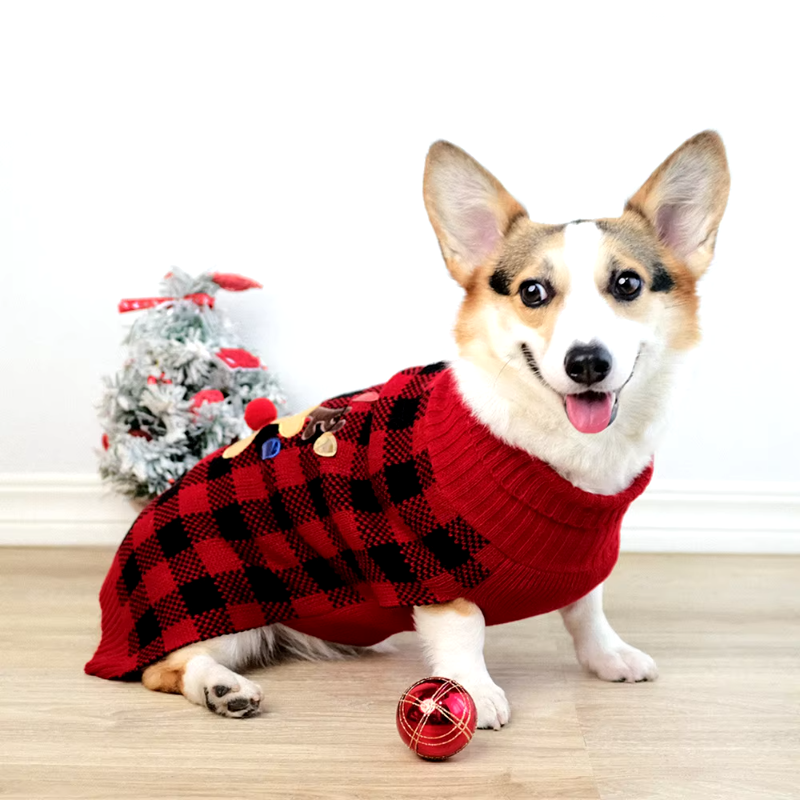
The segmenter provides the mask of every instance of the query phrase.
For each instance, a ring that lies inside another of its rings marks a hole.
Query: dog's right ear
[[[506,191],[499,181],[464,151],[446,141],[438,141],[431,146],[426,161],[423,192],[427,211],[449,270],[457,282],[464,287],[468,286],[475,269],[493,258],[499,251],[503,238],[517,218],[526,215],[525,209]]]

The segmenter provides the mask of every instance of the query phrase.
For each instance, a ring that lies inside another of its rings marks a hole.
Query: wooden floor
[[[555,615],[488,630],[487,661],[495,680],[505,688],[512,704],[512,723],[501,732],[480,731],[467,749],[445,764],[422,762],[402,746],[394,726],[395,702],[403,689],[426,673],[412,635],[398,637],[398,653],[341,663],[289,664],[255,674],[266,691],[266,714],[250,720],[223,720],[179,697],[151,694],[138,684],[113,683],[85,676],[81,668],[96,644],[98,625],[97,591],[112,553],[99,549],[0,549],[0,795],[4,798],[321,798],[516,798],[728,800],[800,798],[800,558],[750,557],[624,555],[606,591],[609,616],[623,637],[655,656],[662,674],[656,684],[605,684],[579,672],[568,638]]]

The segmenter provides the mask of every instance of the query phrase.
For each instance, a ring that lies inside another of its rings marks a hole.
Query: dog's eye
[[[541,306],[548,302],[551,298],[551,294],[547,287],[542,283],[534,280],[527,280],[520,284],[519,293],[523,303],[530,308],[536,308]]]
[[[630,301],[636,299],[641,293],[643,286],[643,282],[640,276],[636,272],[629,270],[613,275],[611,283],[611,292],[616,299],[623,301]]]

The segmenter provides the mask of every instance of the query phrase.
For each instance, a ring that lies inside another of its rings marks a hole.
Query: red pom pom
[[[223,348],[217,352],[217,356],[227,365],[232,368],[258,368],[260,365],[260,359],[242,348]]]
[[[152,436],[148,433],[140,429],[129,430],[129,435],[133,437],[146,439],[148,441],[152,441]]]
[[[259,430],[277,420],[278,412],[273,402],[267,398],[257,398],[250,402],[246,407],[244,417],[246,423],[251,430]]]
[[[107,433],[104,433],[101,440],[103,449],[107,451],[108,450],[110,445],[109,438]]]
[[[215,403],[224,401],[224,396],[221,391],[214,389],[207,389],[196,393],[191,400],[191,407],[194,411],[198,409],[205,403]]]
[[[398,703],[396,721],[399,734],[404,743],[420,757],[427,760],[443,760],[459,752],[469,743],[477,725],[477,713],[473,699],[461,685],[450,679],[432,677],[417,682],[405,692]]]
[[[223,273],[213,273],[211,277],[214,282],[223,289],[230,291],[242,291],[254,288],[263,288],[261,284],[253,280],[237,274]]]

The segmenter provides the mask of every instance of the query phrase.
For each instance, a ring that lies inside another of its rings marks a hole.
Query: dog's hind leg
[[[224,716],[238,718],[254,716],[259,713],[262,697],[262,689],[257,685],[236,672],[262,659],[265,646],[265,629],[256,629],[213,639],[179,649],[143,671],[142,682],[146,688],[156,691],[182,694],[193,703],[207,707],[210,711]]]
[[[615,682],[640,682],[656,680],[658,673],[655,662],[649,655],[625,643],[610,625],[603,611],[603,585],[601,584],[583,598],[562,609],[561,613],[565,626],[573,639],[578,660],[583,667],[603,680]]]
[[[218,637],[176,650],[160,661],[147,667],[143,672],[142,681],[146,688],[156,691],[182,694],[193,703],[207,707],[211,711],[222,716],[238,718],[249,717],[259,714],[263,692],[258,685],[238,673],[252,666],[263,666],[280,659],[322,660],[339,659],[359,654],[364,648],[335,645],[278,624],[269,626]]]

